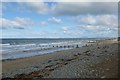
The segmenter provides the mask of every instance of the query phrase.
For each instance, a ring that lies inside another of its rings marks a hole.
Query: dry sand
[[[72,50],[58,51],[53,53],[36,56],[28,58],[19,59],[13,60],[6,60],[2,62],[2,74],[3,78],[24,78],[22,79],[29,78],[118,78],[118,44],[117,39],[111,39],[109,40],[100,40],[96,42],[96,43],[92,45],[86,46],[80,48],[70,49]]]

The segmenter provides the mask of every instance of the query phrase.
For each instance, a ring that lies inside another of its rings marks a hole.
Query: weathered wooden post
[[[69,44],[68,47],[69,48],[70,48]]]
[[[63,47],[66,48],[66,46]]]
[[[74,48],[74,46],[71,47]]]
[[[76,47],[77,48],[79,48],[78,44]]]

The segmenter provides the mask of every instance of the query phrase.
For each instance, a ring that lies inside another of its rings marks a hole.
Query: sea
[[[0,44],[0,52],[1,58],[0,58],[1,60],[12,59],[22,58],[35,56],[43,54],[53,53],[52,52],[65,50],[72,49],[77,47],[81,47],[89,43],[93,43],[97,40],[100,40],[97,38],[25,38],[27,39],[23,38],[8,38],[6,39],[0,39],[2,42]]]

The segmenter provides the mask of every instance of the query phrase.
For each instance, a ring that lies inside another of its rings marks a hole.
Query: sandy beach
[[[69,49],[71,50],[58,51],[53,53],[45,54],[38,56],[31,57],[27,58],[16,59],[12,60],[6,60],[2,61],[2,77],[5,78],[24,78],[22,79],[29,78],[118,78],[118,43],[117,39],[109,39],[105,40],[99,40],[95,43],[91,45],[85,46],[79,48]]]

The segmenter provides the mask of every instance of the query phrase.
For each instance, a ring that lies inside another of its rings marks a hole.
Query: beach
[[[28,78],[33,78],[31,79],[38,78],[118,78],[118,43],[117,39],[108,39],[104,40],[99,40],[94,43],[95,44],[87,45],[77,48],[75,48],[68,50],[57,51],[52,53],[39,55],[34,56],[25,58],[13,59],[14,60],[9,59],[5,60],[2,61],[2,78],[14,78],[18,79],[23,78],[23,79]]]

